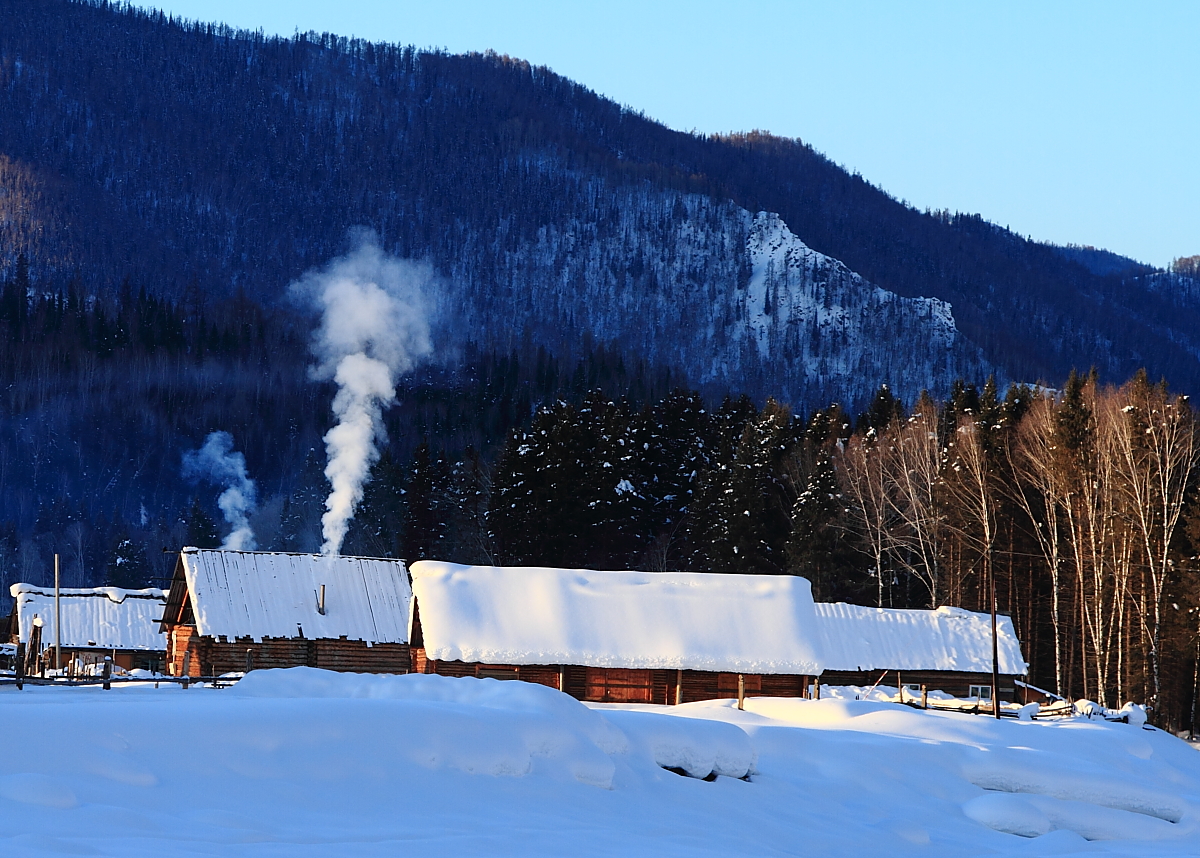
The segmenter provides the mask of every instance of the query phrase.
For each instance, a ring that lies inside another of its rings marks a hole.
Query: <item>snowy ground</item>
[[[742,713],[729,700],[676,707],[587,707],[550,689],[514,682],[418,676],[358,676],[301,669],[255,672],[235,688],[1,689],[0,718],[7,740],[0,756],[0,852],[6,855],[232,856],[775,855],[1200,855],[1200,753],[1167,734],[1139,726],[1082,719],[1033,723],[917,710],[877,701],[751,699]],[[676,775],[661,766],[672,766],[712,780]]]

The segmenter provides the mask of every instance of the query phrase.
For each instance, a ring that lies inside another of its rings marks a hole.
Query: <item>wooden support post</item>
[[[18,690],[23,690],[25,671],[25,660],[26,656],[25,647],[25,643],[17,643],[15,671],[15,683]]]
[[[103,665],[102,676],[102,686],[104,690],[111,690],[111,684],[112,660],[110,656],[105,656]]]
[[[560,664],[558,672],[558,690],[561,692],[565,692],[566,678],[566,667]]]
[[[815,697],[816,701],[821,699],[820,694],[821,694],[820,687],[821,689],[820,683],[819,676],[814,678]]]
[[[677,670],[675,696],[674,705],[681,705],[683,698],[683,669]]]
[[[43,622],[40,616],[35,615],[32,624],[26,649],[26,675],[39,673],[40,665],[41,639]]]
[[[897,669],[897,678],[899,701],[902,705],[904,702],[904,685],[903,685],[901,672]]]
[[[245,664],[245,672],[248,673],[253,670],[253,651],[250,647],[246,649]]]
[[[190,651],[185,651],[183,658],[182,673],[183,678],[182,683],[183,689],[188,689],[190,684],[190,667],[191,655]]]
[[[923,709],[928,709],[928,690],[926,685],[922,683],[921,688],[921,705]]]
[[[744,710],[745,688],[745,681],[744,674],[738,674],[738,710]]]

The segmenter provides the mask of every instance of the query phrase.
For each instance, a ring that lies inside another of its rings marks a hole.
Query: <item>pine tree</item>
[[[585,565],[609,567],[627,565],[632,557],[646,543],[647,518],[653,500],[645,494],[641,473],[641,457],[645,450],[636,448],[635,432],[625,403],[614,403],[598,391],[592,391],[578,409],[579,426],[578,465],[582,474],[582,484],[578,487],[579,505],[586,510],[578,537],[577,560]]]
[[[491,474],[488,466],[475,448],[469,445],[464,452],[462,459],[454,464],[450,472],[450,501],[451,505],[449,547],[448,559],[461,563],[490,565],[494,564],[494,552],[487,530],[487,513],[491,490]]]
[[[448,471],[443,457],[432,452],[427,442],[421,442],[414,452],[404,493],[403,535],[401,543],[401,555],[409,562],[422,559],[439,559],[446,544],[449,532]]]
[[[371,471],[371,478],[364,486],[363,497],[357,508],[346,538],[348,553],[380,557],[402,557],[401,539],[406,505],[402,471],[397,465],[390,449],[385,449]]]
[[[187,528],[187,545],[199,548],[215,548],[219,546],[221,541],[217,527],[213,520],[200,504],[199,499],[193,499],[192,503],[186,518]]]
[[[879,388],[867,410],[858,416],[855,427],[857,432],[864,433],[869,429],[881,431],[897,420],[903,418],[903,405],[892,393],[888,385],[883,383]]]
[[[680,564],[686,551],[686,533],[683,524],[696,499],[704,475],[711,467],[716,444],[712,416],[696,392],[676,390],[661,401],[638,415],[631,428],[632,444],[638,451],[638,488],[646,503],[642,524],[645,543],[645,561],[650,569],[665,570]]]
[[[145,553],[144,546],[140,540],[134,540],[123,527],[117,531],[106,565],[106,580],[108,585],[125,589],[139,589],[146,586],[151,571]]]
[[[783,461],[794,441],[790,415],[787,408],[769,399],[762,412],[746,422],[728,462],[709,472],[700,501],[706,506],[698,509],[694,522],[704,529],[692,534],[694,563],[702,558],[711,571],[742,573],[779,574],[787,570],[786,544],[791,530],[791,505],[782,472]]]

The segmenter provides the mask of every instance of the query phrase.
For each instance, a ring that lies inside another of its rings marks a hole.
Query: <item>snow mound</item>
[[[78,804],[76,797],[70,788],[59,779],[38,773],[21,772],[0,777],[0,797],[23,804],[62,809],[74,807]]]
[[[963,811],[971,819],[997,831],[1027,837],[1036,837],[1049,833],[1053,827],[1048,817],[1031,802],[1021,797],[1003,793],[988,793],[977,797],[964,804]]]
[[[1179,822],[1187,809],[1187,803],[1179,796],[1163,789],[1147,779],[1131,775],[1121,778],[1096,778],[1093,765],[1088,761],[1053,753],[1031,753],[1009,748],[1007,754],[975,753],[964,767],[964,776],[975,785],[987,790],[1045,796],[1060,800],[1081,802],[1113,810],[1134,813],[1172,823]]]
[[[748,735],[739,727],[725,722],[673,717],[665,713],[606,709],[603,716],[617,726],[628,737],[636,752],[646,752],[660,767],[682,770],[692,777],[704,778],[713,775],[738,778],[748,777],[752,773],[757,755]]]
[[[252,672],[230,690],[135,682],[105,691],[95,688],[0,687],[0,719],[12,739],[0,757],[0,819],[7,856],[61,854],[321,858],[381,858],[403,854],[471,858],[546,855],[599,858],[615,855],[816,855],[832,857],[899,854],[1023,856],[1086,853],[1171,858],[1200,855],[1200,754],[1166,732],[1106,719],[1017,720],[928,711],[883,701],[747,698],[742,712],[731,699],[669,706],[580,703],[552,689],[513,681],[343,674],[301,668]],[[698,777],[719,774],[711,783],[664,773],[663,765]]]
[[[615,767],[609,755],[628,752],[627,738],[603,717],[567,695],[541,685],[521,682],[415,674],[387,675],[342,673],[307,667],[254,671],[248,674],[228,693],[237,697],[277,699],[374,700],[404,704],[402,724],[395,725],[413,751],[413,760],[430,767],[448,766],[466,772],[525,777],[539,768],[565,767],[576,781],[611,789]]]
[[[1065,800],[1039,795],[1015,795],[1003,793],[987,793],[964,804],[963,811],[970,818],[997,831],[1027,837],[1038,837],[1054,830],[1072,831],[1086,840],[1135,840],[1156,841],[1175,838],[1177,833],[1171,823],[1136,813],[1102,807],[1086,802]]]

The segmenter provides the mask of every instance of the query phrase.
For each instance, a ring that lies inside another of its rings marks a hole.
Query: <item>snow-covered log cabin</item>
[[[739,680],[747,696],[803,697],[821,668],[810,583],[799,577],[468,566],[420,560],[410,566],[414,594],[411,637],[415,672],[445,675],[519,679],[555,687],[579,699],[600,702],[672,703],[738,697]]]
[[[408,636],[411,590],[403,561],[343,556],[196,549],[188,547],[181,550],[160,626],[166,636],[168,665],[174,675],[183,675],[186,654],[188,675],[204,676],[256,669],[304,665],[342,671],[406,674],[411,669]]]
[[[934,610],[876,608],[837,603],[817,603],[815,610],[825,668],[821,676],[822,685],[871,686],[882,678],[881,684],[896,687],[898,680],[918,695],[921,686],[965,698],[990,699],[992,678],[991,615],[945,606]],[[997,627],[1000,700],[1013,701],[1016,678],[1026,675],[1027,667],[1010,617],[999,615]]]
[[[60,595],[62,665],[84,666],[102,662],[105,656],[111,657],[114,664],[125,669],[161,669],[165,656],[166,642],[158,627],[166,595],[159,589],[128,590],[112,587],[94,588],[61,588]],[[9,588],[15,604],[10,618],[8,640],[12,643],[23,643],[45,653],[56,644],[54,587],[40,587],[25,583],[15,583]]]

